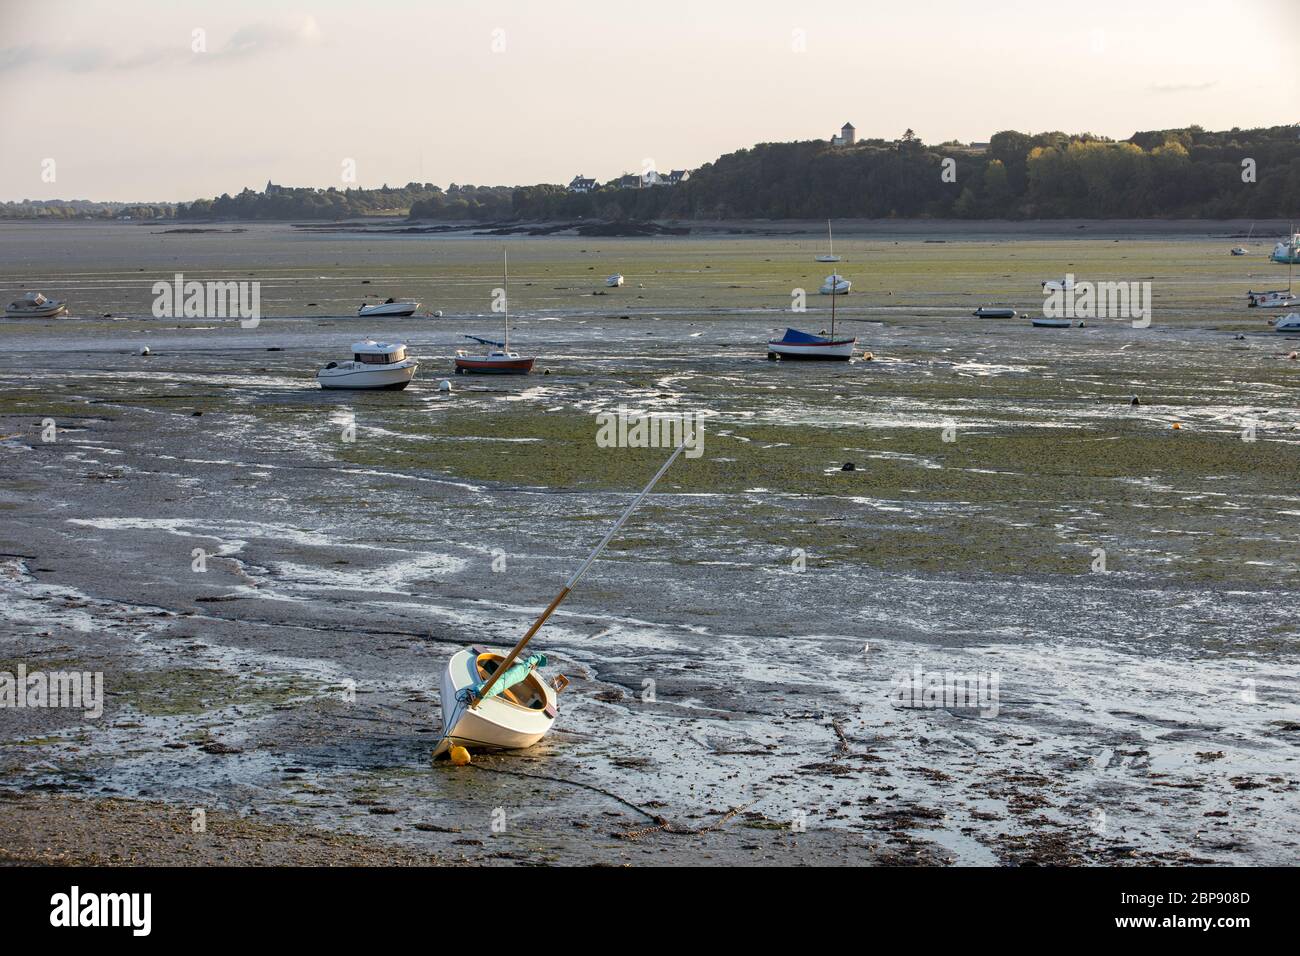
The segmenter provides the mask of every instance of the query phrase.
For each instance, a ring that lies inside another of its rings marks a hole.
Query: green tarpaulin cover
[[[516,661],[489,690],[486,696],[493,697],[519,683],[525,679],[534,667],[544,667],[548,663],[545,654],[533,654],[523,661]],[[488,681],[483,681],[478,686],[482,687]]]

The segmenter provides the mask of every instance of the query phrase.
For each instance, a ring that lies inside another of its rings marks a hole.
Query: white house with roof
[[[568,186],[568,191],[575,193],[586,193],[594,190],[598,187],[595,179],[585,178],[579,174],[573,178]]]

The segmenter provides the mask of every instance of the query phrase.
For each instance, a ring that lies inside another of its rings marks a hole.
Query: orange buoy
[[[460,766],[468,765],[471,761],[471,756],[466,748],[458,745],[451,748],[449,757],[453,765]]]

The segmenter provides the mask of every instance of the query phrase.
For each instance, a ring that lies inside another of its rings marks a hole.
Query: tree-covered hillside
[[[1208,132],[1198,127],[1138,133],[1122,142],[1086,134],[999,132],[984,149],[953,143],[926,145],[908,131],[896,141],[868,140],[844,148],[821,141],[762,144],[721,156],[678,185],[620,189],[621,176],[588,193],[574,193],[560,185],[544,184],[517,188],[421,184],[375,189],[314,189],[271,186],[177,206],[177,219],[342,219],[370,215],[402,215],[433,220],[716,219],[917,218],[1300,218],[1300,124],[1264,129]],[[1243,178],[1245,161],[1253,161],[1253,182]]]

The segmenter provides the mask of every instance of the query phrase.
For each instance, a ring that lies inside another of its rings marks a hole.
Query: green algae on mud
[[[299,677],[241,676],[210,668],[170,668],[159,670],[126,670],[105,674],[106,689],[117,701],[146,716],[152,717],[200,715],[238,705],[267,708],[324,693],[323,686]]]

